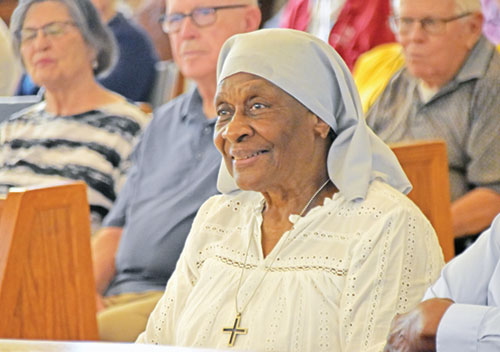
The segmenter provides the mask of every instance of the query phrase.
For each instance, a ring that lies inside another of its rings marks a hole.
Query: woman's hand
[[[413,310],[405,314],[396,316],[393,320],[387,342],[384,352],[425,352],[436,351],[436,336],[438,327],[442,317],[450,305],[454,303],[451,299],[434,298],[421,303]]]

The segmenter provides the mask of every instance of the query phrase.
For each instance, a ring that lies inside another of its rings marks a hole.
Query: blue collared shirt
[[[216,183],[221,157],[213,143],[215,119],[207,119],[203,113],[201,97],[196,89],[158,109],[134,152],[128,179],[115,204],[104,222],[105,226],[118,226],[124,228],[116,259],[116,274],[105,295],[112,295],[129,292],[142,292],[152,290],[162,290],[174,269],[197,210],[206,199],[217,193]]]

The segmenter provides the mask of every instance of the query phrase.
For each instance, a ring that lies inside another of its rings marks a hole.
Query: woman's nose
[[[248,118],[239,113],[235,113],[232,119],[226,125],[222,134],[224,138],[232,143],[237,143],[241,142],[253,134],[253,130],[249,122]]]
[[[42,49],[43,49],[48,46],[49,41],[48,37],[44,32],[43,30],[39,29],[36,34],[35,38],[33,40],[33,47],[39,50]]]

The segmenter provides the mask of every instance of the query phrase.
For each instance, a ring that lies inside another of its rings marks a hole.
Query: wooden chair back
[[[53,340],[98,340],[96,316],[95,287],[91,260],[89,207],[86,195],[86,185],[82,182],[40,188],[20,189],[12,189],[3,202],[0,217],[0,338],[44,339]]]
[[[0,19],[1,17],[8,26],[9,24],[11,15],[18,3],[18,0],[0,0]]]
[[[433,140],[431,141],[418,141],[392,144],[391,148],[396,155],[399,161],[413,186],[412,190],[408,195],[427,217],[436,231],[446,262],[453,258],[455,253],[454,246],[454,240],[452,228],[448,165],[445,142],[440,140]]]

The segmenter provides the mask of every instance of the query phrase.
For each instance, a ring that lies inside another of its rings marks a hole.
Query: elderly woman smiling
[[[27,71],[37,84],[46,87],[45,98],[43,102],[14,115],[0,126],[0,192],[5,191],[10,187],[46,184],[59,181],[80,179],[89,185],[88,195],[95,229],[112,204],[124,179],[128,158],[137,138],[147,121],[147,117],[136,107],[126,102],[124,98],[101,87],[95,80],[95,75],[105,71],[110,67],[113,61],[113,41],[100,20],[98,13],[88,0],[21,0],[11,19],[11,30],[14,35],[14,46]]]
[[[358,95],[348,68],[329,45],[306,33],[283,29],[275,29],[234,36],[226,42],[219,57],[218,86],[215,103],[218,115],[214,142],[224,157],[219,176],[219,188],[224,194],[209,199],[199,211],[176,269],[138,342],[222,348],[233,345],[239,350],[266,351],[381,351],[394,314],[410,309],[419,301],[427,286],[436,278],[442,265],[442,255],[433,229],[415,205],[400,192],[409,191],[410,185],[390,149],[367,128],[362,115]]]

